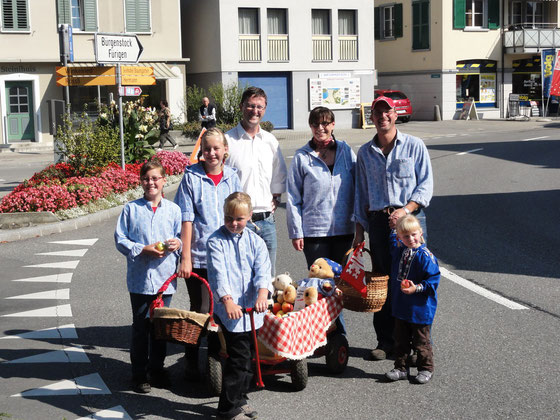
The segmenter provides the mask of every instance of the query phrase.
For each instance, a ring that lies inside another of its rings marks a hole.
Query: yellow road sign
[[[67,77],[61,77],[57,78],[57,86],[85,86],[108,85],[116,85],[116,80],[115,76],[102,76],[80,77],[74,77],[71,76]]]
[[[115,67],[101,67],[97,66],[85,67],[66,67],[56,66],[56,76],[99,76],[104,75],[113,76],[116,74]]]
[[[121,73],[122,75],[131,76],[151,76],[154,74],[154,70],[152,67],[138,66],[121,66]]]
[[[156,84],[156,80],[154,76],[128,76],[123,74],[122,79],[122,85],[154,85]]]

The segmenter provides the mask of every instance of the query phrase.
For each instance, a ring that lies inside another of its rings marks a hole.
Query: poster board
[[[320,105],[332,109],[348,109],[357,107],[360,103],[360,78],[335,78],[331,79],[325,78],[309,79],[309,84],[310,110]]]
[[[473,97],[469,97],[468,100],[463,103],[463,107],[461,113],[459,117],[460,120],[464,120],[473,119],[478,120],[478,115],[477,115],[475,102]]]
[[[360,106],[361,113],[362,129],[371,128],[375,127],[371,119],[371,103],[361,103]]]

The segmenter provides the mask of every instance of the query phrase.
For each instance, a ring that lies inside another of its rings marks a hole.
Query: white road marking
[[[528,141],[537,140],[548,138],[551,136],[543,136],[541,137],[532,138],[526,139],[521,140],[524,142]]]
[[[5,364],[34,363],[91,363],[85,352],[81,346],[71,346],[63,349],[43,353],[10,361],[2,362]]]
[[[91,415],[86,417],[82,417],[75,420],[88,420],[92,419],[96,420],[111,419],[133,420],[128,414],[123,407],[119,405],[106,410],[103,410]]]
[[[76,268],[80,261],[79,260],[75,260],[73,261],[60,262],[54,263],[50,263],[31,265],[24,266],[22,267],[37,268],[61,268],[74,269]]]
[[[33,389],[12,395],[12,397],[26,397],[72,395],[112,394],[98,373],[95,373],[68,380],[65,380],[53,383],[49,385]]]
[[[74,339],[78,338],[78,336],[74,324],[68,324],[57,327],[54,327],[12,335],[7,335],[0,338],[1,339],[56,339],[60,338],[67,339]]]
[[[57,283],[71,283],[73,273],[61,273],[63,274],[58,274],[43,276],[27,278],[13,280],[11,281],[18,282],[34,282]]]
[[[51,252],[37,253],[34,255],[40,255],[57,256],[78,257],[83,257],[88,250],[87,248],[85,249],[79,249],[73,250],[59,251]]]
[[[94,238],[90,239],[75,240],[63,241],[52,241],[48,243],[57,244],[76,245],[89,246],[93,245],[97,242],[98,238]]]
[[[2,317],[72,317],[71,304],[66,304],[64,305],[60,305],[38,309],[10,314],[2,315]]]
[[[6,299],[54,299],[69,300],[69,289],[67,288],[65,289],[58,289],[47,291],[33,293],[9,297],[4,298]]]
[[[509,308],[515,310],[529,309],[528,308],[515,302],[501,296],[497,294],[487,290],[461,277],[456,274],[451,272],[445,268],[440,266],[440,271],[442,276],[455,283],[484,297]]]
[[[467,150],[469,151],[462,152],[455,154],[458,156],[467,154],[472,153],[483,150],[483,148],[476,148],[478,149]]]

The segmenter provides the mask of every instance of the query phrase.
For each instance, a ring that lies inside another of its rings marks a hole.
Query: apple
[[[277,302],[273,304],[272,312],[276,315],[282,308],[282,305],[279,303]]]
[[[280,317],[284,316],[284,312],[281,310],[279,310],[275,315],[278,317]]]
[[[401,289],[405,289],[411,287],[411,284],[410,280],[406,279],[403,279],[401,282]]]
[[[293,304],[286,302],[285,301],[282,305],[282,312],[287,313],[292,312],[294,307]]]
[[[165,249],[166,248],[164,243],[160,241],[161,242],[159,242],[155,245],[155,249],[159,251],[164,251]]]

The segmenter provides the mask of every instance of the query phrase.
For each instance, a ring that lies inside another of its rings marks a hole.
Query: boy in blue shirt
[[[433,355],[431,340],[431,329],[437,306],[437,288],[439,284],[440,276],[439,266],[437,260],[424,244],[422,228],[417,218],[412,215],[407,215],[398,220],[395,231],[391,233],[391,246],[392,266],[390,282],[392,301],[392,314],[395,319],[393,336],[395,341],[395,368],[385,374],[390,381],[397,381],[408,377],[406,361],[412,349],[418,352],[417,362],[418,374],[415,379],[417,383],[424,384],[430,380],[434,372]]]
[[[145,162],[140,171],[140,179],[144,193],[144,197],[126,204],[118,220],[114,236],[117,250],[127,257],[127,285],[130,296],[133,318],[130,354],[132,367],[133,391],[148,394],[151,390],[150,382],[155,386],[162,386],[166,381],[166,374],[163,368],[166,354],[166,341],[155,340],[150,332],[149,308],[159,289],[167,279],[175,273],[181,245],[180,235],[181,231],[181,210],[176,204],[163,198],[162,191],[166,181],[164,167],[157,161]],[[172,296],[176,289],[175,279],[169,286],[163,297],[164,305],[169,306]],[[160,242],[165,243],[165,249],[161,249]]]
[[[266,245],[263,239],[249,229],[245,228],[252,215],[251,197],[243,192],[235,192],[227,197],[224,206],[224,215],[225,223],[209,237],[207,244],[207,260],[208,278],[213,294],[215,319],[221,326],[226,343],[228,357],[225,362],[221,393],[218,406],[218,419],[248,419],[256,417],[257,413],[248,407],[247,395],[252,377],[251,365],[252,343],[250,317],[242,312],[243,308],[255,308],[254,320],[256,330],[262,326],[267,304],[268,293],[273,291],[270,277],[271,265]]]

